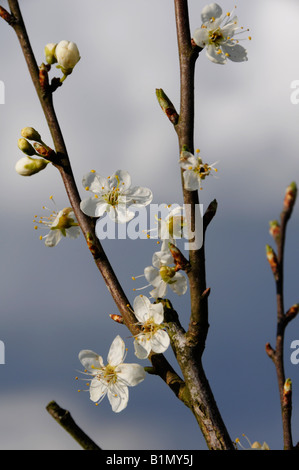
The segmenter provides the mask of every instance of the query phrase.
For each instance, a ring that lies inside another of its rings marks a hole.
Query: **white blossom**
[[[215,165],[219,162],[215,162],[210,165],[206,163],[203,163],[202,159],[198,156],[194,156],[192,153],[185,151],[181,151],[180,165],[183,170],[185,170],[183,173],[184,184],[184,188],[191,191],[202,189],[202,182],[212,171],[217,172]]]
[[[201,48],[206,48],[206,56],[213,62],[219,64],[225,64],[228,59],[234,62],[238,62],[247,61],[247,52],[245,48],[239,44],[240,39],[236,38],[239,34],[248,31],[243,28],[238,26],[238,18],[231,13],[222,14],[222,9],[217,3],[211,3],[203,8],[201,15],[202,23],[201,27],[196,29],[193,35],[194,42]],[[250,35],[247,39],[251,39]]]
[[[146,374],[143,367],[138,364],[124,363],[125,355],[125,344],[121,337],[117,336],[112,343],[107,358],[108,364],[104,366],[103,358],[96,353],[90,350],[82,350],[79,354],[79,359],[84,367],[87,374],[93,377],[91,381],[89,389],[90,395],[90,399],[97,404],[107,395],[109,401],[114,412],[120,412],[127,406],[129,397],[128,386],[135,386],[144,380]]]
[[[144,359],[148,357],[149,353],[152,351],[155,353],[164,353],[170,344],[170,339],[163,325],[164,317],[164,309],[162,303],[152,304],[147,297],[141,295],[134,298],[133,308],[135,315],[139,322],[138,323],[141,327],[141,331],[135,338],[134,344],[136,356],[140,359]]]
[[[45,159],[33,158],[29,156],[25,156],[20,159],[17,162],[15,166],[15,171],[22,176],[31,176],[41,171],[46,168],[46,167],[49,162]]]
[[[42,217],[35,216],[34,222],[38,224],[34,226],[36,230],[41,227],[51,229],[46,236],[40,236],[40,240],[45,239],[45,245],[49,247],[55,247],[63,237],[67,237],[73,239],[77,238],[80,234],[81,230],[71,207],[67,207],[59,211],[50,211],[47,207],[43,207],[51,212],[49,216],[40,216]]]
[[[150,295],[154,298],[164,298],[169,288],[178,295],[182,295],[186,293],[187,289],[187,281],[184,275],[176,271],[175,267],[171,266],[173,263],[173,258],[170,251],[163,248],[163,250],[154,253],[152,260],[152,266],[149,266],[144,269],[144,275],[147,280],[154,288],[154,289],[150,291]]]
[[[257,441],[251,443],[247,436],[243,434],[243,437],[246,439],[250,446],[249,448],[245,448],[241,443],[239,438],[236,439],[236,443],[244,450],[271,450],[266,442],[263,442],[263,444],[261,444]]]
[[[82,212],[92,217],[101,217],[106,211],[112,220],[118,223],[123,223],[127,222],[133,218],[135,214],[132,209],[147,206],[152,200],[152,192],[147,188],[137,186],[131,187],[131,178],[128,171],[118,170],[111,177],[105,178],[93,170],[83,177],[83,187],[88,191],[92,192],[93,196],[83,200],[80,205]]]
[[[77,45],[73,42],[62,40],[57,45],[55,49],[55,55],[59,66],[65,74],[70,74],[73,69],[80,59],[80,54]]]

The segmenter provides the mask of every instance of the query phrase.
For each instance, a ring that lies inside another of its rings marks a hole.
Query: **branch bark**
[[[42,81],[40,78],[40,69],[36,61],[30,42],[20,9],[18,0],[7,0],[10,8],[10,14],[0,6],[0,14],[8,23],[14,29],[17,36],[33,83],[45,116],[53,141],[56,154],[56,159],[52,163],[59,171],[67,193],[68,197],[88,246],[90,252],[120,313],[124,320],[124,323],[133,335],[138,334],[140,330],[137,325],[137,320],[133,312],[128,299],[113,269],[99,240],[95,234],[95,220],[85,215],[80,208],[80,204],[81,200],[75,180],[67,150],[54,107],[53,100],[53,88],[43,86],[45,82],[45,70],[42,66]],[[185,396],[183,392],[185,385],[183,381],[168,362],[162,354],[157,355],[153,354],[150,359],[153,364],[155,369],[155,373],[161,377],[178,398]]]
[[[285,386],[286,380],[284,362],[284,343],[285,331],[287,324],[298,314],[298,304],[296,304],[285,313],[284,300],[284,260],[285,244],[287,224],[291,216],[295,202],[297,193],[297,187],[292,183],[286,190],[283,209],[280,215],[279,233],[275,237],[277,248],[277,254],[269,247],[267,247],[267,257],[273,272],[276,288],[277,316],[276,346],[274,351],[268,342],[266,345],[266,352],[273,362],[275,366],[279,392],[281,407],[283,434],[284,450],[293,450],[292,430],[291,421],[292,411],[291,394],[288,394],[288,400],[286,400]]]
[[[230,438],[217,406],[203,369],[201,359],[204,349],[209,326],[208,319],[208,300],[206,280],[204,240],[201,248],[197,250],[189,250],[189,257],[190,267],[188,273],[191,303],[191,314],[187,334],[178,329],[173,336],[173,345],[187,386],[189,390],[192,409],[208,445],[210,449],[232,450],[235,448]],[[180,105],[179,118],[175,128],[178,138],[180,152],[185,148],[194,154],[194,81],[196,60],[201,49],[193,44],[191,40],[189,21],[188,0],[174,0],[177,34],[180,68]],[[199,204],[198,192],[185,190],[182,177],[183,196],[185,206],[191,208],[191,229],[194,233],[196,208]],[[208,222],[206,216],[206,229]]]
[[[54,401],[51,401],[46,407],[46,409],[53,418],[72,436],[84,450],[102,450],[98,445],[94,443],[76,423],[73,419],[69,411],[62,408]]]

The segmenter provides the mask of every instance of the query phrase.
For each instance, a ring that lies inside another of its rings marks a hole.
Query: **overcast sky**
[[[274,281],[265,256],[265,245],[272,242],[268,232],[268,221],[279,217],[285,190],[290,182],[299,180],[299,141],[298,124],[299,106],[291,103],[291,83],[299,78],[299,58],[297,48],[299,6],[297,0],[285,0],[282,9],[280,0],[238,0],[237,9],[240,24],[249,29],[253,41],[242,43],[248,50],[248,62],[217,65],[210,62],[203,51],[196,64],[196,90],[195,145],[208,163],[218,162],[218,178],[208,178],[200,195],[205,208],[215,197],[218,202],[218,212],[207,233],[207,277],[210,288],[210,327],[204,359],[207,376],[232,439],[245,433],[251,440],[266,441],[273,450],[282,448],[280,408],[274,366],[264,352],[265,342],[275,343],[276,318]],[[0,79],[5,85],[5,104],[0,104],[1,252],[1,298],[0,339],[5,343],[6,363],[0,366],[0,449],[79,449],[78,445],[58,426],[44,409],[51,399],[69,410],[77,422],[103,449],[205,449],[206,445],[192,415],[157,377],[148,376],[144,382],[130,391],[129,405],[121,414],[114,414],[106,400],[95,408],[87,393],[78,394],[75,378],[81,368],[77,353],[82,349],[93,349],[106,359],[110,344],[118,333],[124,338],[129,348],[128,359],[138,363],[132,351],[128,330],[112,322],[107,314],[118,313],[81,237],[76,240],[64,240],[55,248],[46,248],[34,230],[33,216],[43,212],[42,205],[50,205],[49,196],[53,195],[59,209],[69,204],[58,172],[52,167],[31,178],[20,177],[14,170],[15,163],[22,155],[17,143],[22,127],[35,127],[51,147],[52,141],[14,32],[3,20],[0,24]],[[66,39],[77,43],[82,57],[73,73],[55,93],[54,102],[81,195],[86,196],[81,183],[83,175],[93,168],[106,177],[118,169],[130,171],[133,184],[152,188],[155,203],[182,203],[177,136],[156,101],[155,88],[162,88],[179,110],[179,74],[173,0],[91,0],[84,2],[73,0],[21,0],[20,5],[38,64],[44,60],[43,49],[46,44]],[[106,240],[103,244],[129,298],[134,299],[132,275],[142,274],[157,247],[154,240]],[[296,206],[287,231],[285,309],[298,302],[298,210]],[[293,380],[293,420],[294,442],[299,441],[299,367],[290,363],[290,342],[299,338],[299,324],[297,318],[288,327],[285,346],[286,375]],[[191,31],[202,25],[200,14],[205,1],[189,0]],[[182,298],[170,293],[170,299],[186,325],[188,294]],[[225,0],[220,3],[224,11],[231,11],[235,3]],[[165,354],[174,365],[171,351]]]

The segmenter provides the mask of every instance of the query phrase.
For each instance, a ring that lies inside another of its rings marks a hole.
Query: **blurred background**
[[[5,365],[0,365],[0,449],[81,449],[48,414],[45,408],[51,399],[70,411],[77,424],[104,449],[207,449],[193,415],[173,395],[157,376],[149,376],[137,387],[131,388],[128,406],[121,414],[113,414],[107,399],[96,408],[86,393],[79,393],[75,378],[82,369],[77,357],[80,349],[93,349],[106,359],[111,342],[119,333],[129,348],[127,362],[137,362],[128,330],[112,321],[108,314],[117,312],[109,293],[93,262],[83,238],[62,241],[56,248],[46,248],[34,228],[33,215],[43,215],[42,205],[52,206],[48,196],[53,195],[58,209],[69,205],[57,170],[49,165],[46,170],[30,178],[21,177],[14,170],[15,162],[24,155],[16,146],[22,127],[31,126],[37,129],[46,143],[53,144],[14,31],[1,20],[0,80],[5,84],[5,104],[0,104],[0,196],[1,226],[0,339],[5,343]],[[232,439],[246,435],[253,441],[267,442],[271,449],[281,449],[283,445],[279,398],[274,366],[265,353],[265,342],[275,345],[276,307],[274,279],[265,256],[265,244],[274,244],[268,232],[269,221],[279,218],[286,187],[293,181],[299,182],[299,139],[298,126],[299,106],[291,103],[291,82],[299,79],[297,38],[299,7],[297,0],[284,0],[283,13],[279,0],[238,0],[237,9],[240,24],[249,29],[253,40],[242,43],[248,50],[249,62],[218,65],[210,62],[203,51],[196,64],[196,89],[195,146],[208,164],[218,160],[218,178],[206,178],[200,196],[204,209],[216,197],[219,211],[208,229],[206,243],[207,281],[212,290],[209,299],[210,327],[204,361],[207,376]],[[151,187],[154,195],[153,203],[182,203],[177,136],[157,103],[154,89],[162,87],[179,110],[179,70],[173,0],[90,0],[84,3],[76,0],[20,0],[20,6],[38,65],[44,61],[44,45],[66,39],[77,43],[82,56],[73,73],[55,93],[54,102],[82,199],[86,196],[81,183],[83,175],[93,168],[106,177],[119,168],[129,171],[134,185]],[[133,284],[131,276],[142,274],[157,249],[155,240],[103,240],[103,245],[129,298],[134,300],[133,288],[145,285],[144,278]],[[288,227],[285,260],[285,309],[298,302],[299,223],[296,205]],[[293,380],[293,443],[299,442],[299,367],[290,363],[291,341],[299,339],[299,322],[296,318],[287,328],[285,342],[285,374]],[[189,323],[189,296],[178,297],[171,292],[169,296],[185,327]],[[201,26],[201,11],[206,2],[189,0],[191,31]],[[224,0],[220,3],[224,11],[232,11],[234,3]],[[60,72],[53,67],[49,77],[60,76]],[[176,367],[170,349],[165,356]],[[0,5],[8,9],[7,1],[3,0]]]

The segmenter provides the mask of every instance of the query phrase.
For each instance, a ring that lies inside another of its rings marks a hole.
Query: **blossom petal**
[[[146,206],[152,201],[153,197],[152,191],[148,188],[144,187],[136,186],[123,193],[126,198],[126,204],[129,205],[133,205],[137,207],[141,207]]]
[[[53,247],[57,245],[61,239],[62,235],[61,231],[58,229],[53,229],[55,230],[51,230],[46,237],[45,241],[45,245],[49,247]]]
[[[113,341],[110,347],[107,359],[109,364],[112,366],[116,366],[123,362],[125,350],[125,344],[121,337],[118,334],[115,339]]]
[[[147,358],[151,350],[151,345],[149,341],[147,339],[145,335],[139,335],[136,339],[135,337],[134,346],[135,354],[138,358],[143,360]]]
[[[185,169],[189,169],[190,165],[193,169],[194,168],[196,167],[198,163],[198,160],[192,153],[184,151],[182,153],[181,151],[181,156],[180,163],[182,168]]]
[[[220,48],[216,48],[214,44],[209,44],[206,49],[206,54],[207,56],[212,62],[220,64],[224,64],[227,62],[227,58]]]
[[[82,212],[89,216],[94,217],[99,217],[103,215],[107,210],[108,205],[102,198],[90,197],[89,198],[82,200],[80,204],[80,208]]]
[[[200,27],[195,30],[193,34],[193,39],[197,46],[204,48],[209,41],[209,32],[207,28],[204,28]]]
[[[200,182],[197,175],[196,174],[193,170],[185,170],[183,174],[184,184],[184,188],[187,190],[191,191],[198,190],[200,187]]]
[[[188,285],[187,282],[186,278],[180,273],[176,273],[174,277],[173,276],[172,281],[176,281],[174,282],[169,284],[170,288],[178,295],[182,295],[186,293]]]
[[[112,189],[118,187],[121,192],[125,191],[129,189],[131,185],[131,178],[129,173],[125,170],[117,170],[108,180],[110,189]]]
[[[150,313],[149,317],[153,317],[154,323],[158,325],[162,323],[164,319],[164,308],[162,303],[158,303],[154,304],[151,304],[149,313]]]
[[[80,232],[80,227],[76,226],[69,227],[71,228],[66,229],[66,233],[67,237],[72,238],[70,239],[75,239],[80,235],[81,231]]]
[[[127,387],[125,386],[121,386],[118,384],[114,384],[114,386],[109,388],[108,391],[108,398],[112,408],[112,412],[113,411],[117,413],[120,412],[124,409],[125,409],[128,403],[129,396],[129,392]]]
[[[157,299],[158,298],[162,298],[166,295],[167,289],[168,284],[166,283],[160,278],[159,282],[155,288],[151,292],[150,290],[150,294],[153,298]]]
[[[211,4],[205,6],[202,10],[201,14],[201,18],[203,23],[209,22],[212,18],[215,18],[216,19],[221,17],[222,13],[222,9],[219,5],[215,3],[211,3]]]
[[[135,297],[133,304],[133,308],[135,315],[139,322],[140,322],[144,323],[149,317],[149,311],[151,304],[150,300],[145,296],[140,296]]]
[[[222,49],[225,54],[228,54],[228,59],[234,62],[238,62],[247,61],[248,59],[247,54],[247,50],[242,46],[238,44],[231,45],[223,44]]]
[[[160,281],[161,280],[160,275],[158,270],[152,266],[149,266],[144,269],[144,273],[145,277],[149,283],[155,287],[157,287]]]
[[[151,340],[151,349],[156,353],[164,353],[169,346],[170,344],[170,340],[169,336],[165,330],[160,329],[153,336]]]
[[[154,267],[159,268],[161,267],[161,265],[167,266],[173,264],[173,257],[168,247],[166,247],[168,248],[154,253],[152,259],[152,263]],[[165,244],[164,247],[165,248]]]
[[[119,204],[116,206],[110,206],[109,209],[109,217],[116,223],[125,223],[133,219],[135,214],[133,213],[135,212],[130,211],[125,204]]]
[[[102,357],[100,356],[96,353],[91,350],[81,350],[78,356],[80,361],[84,367],[86,369],[92,373],[92,374],[96,374],[96,369],[100,369],[104,366]]]
[[[96,377],[91,381],[89,390],[90,394],[90,399],[94,402],[98,402],[98,401],[103,399],[107,393],[108,389],[106,383],[101,381]]]
[[[118,379],[121,383],[126,385],[127,386],[134,386],[138,385],[141,381],[143,381],[146,375],[144,368],[141,365],[133,363],[122,363],[116,367],[116,371]]]
[[[106,178],[95,172],[90,172],[85,175],[84,176],[82,180],[82,184],[84,188],[89,188],[88,190],[97,194],[101,194],[106,192],[109,191],[109,186]]]

